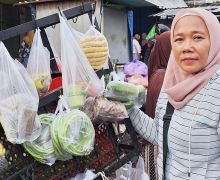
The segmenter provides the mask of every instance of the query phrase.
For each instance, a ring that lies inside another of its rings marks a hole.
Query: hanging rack
[[[38,19],[33,18],[33,20],[7,29],[5,30],[0,31],[0,41],[4,41],[5,40],[19,35],[29,31],[34,30],[37,28],[41,29],[41,35],[43,40],[43,44],[47,47],[50,53],[51,64],[50,62],[52,73],[53,71],[52,76],[56,77],[57,76],[58,68],[56,62],[54,58],[54,55],[45,31],[45,28],[50,27],[54,28],[56,24],[60,23],[58,13],[51,15]],[[76,18],[81,15],[88,13],[91,22],[92,22],[91,15],[95,8],[94,3],[84,3],[80,6],[75,7],[64,11],[63,12],[67,19]],[[96,25],[98,25],[97,21],[96,20]],[[32,5],[29,6],[32,7]]]
[[[33,30],[37,28],[43,29],[54,25],[59,23],[59,19],[58,14],[52,14],[54,15],[50,15],[43,18],[37,19],[36,22],[34,20],[27,22],[23,24],[12,27],[5,30],[0,31],[0,41],[2,41],[19,35],[29,31]],[[63,12],[67,19],[69,19],[74,18],[87,13],[92,13],[94,7],[93,6],[94,3],[84,3],[83,8],[84,9],[83,11],[81,5],[64,11]]]

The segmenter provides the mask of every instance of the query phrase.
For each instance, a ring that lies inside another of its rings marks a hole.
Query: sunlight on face
[[[205,23],[204,22],[199,16],[184,16],[177,22],[174,28],[173,36],[172,49],[176,61],[180,68],[187,73],[191,74],[196,73],[200,71],[206,66],[208,58],[210,46],[210,39],[208,30]]]

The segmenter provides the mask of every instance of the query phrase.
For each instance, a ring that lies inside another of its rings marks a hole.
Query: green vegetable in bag
[[[79,156],[88,155],[93,149],[95,135],[95,131],[92,123],[88,116],[83,112],[75,109],[67,113],[59,115],[58,116],[53,123],[52,126],[51,134],[52,134],[53,143],[58,154],[65,157],[65,152],[66,152],[73,155]]]
[[[129,83],[118,81],[112,81],[110,82],[109,82],[106,88],[107,90],[111,91],[116,95],[120,95],[133,96],[137,95],[138,91],[137,92],[137,87],[134,85]]]
[[[38,161],[45,164],[52,165],[56,160],[55,149],[54,151],[53,145],[51,139],[50,130],[50,126],[54,118],[54,115],[52,114],[41,114],[40,116],[39,114],[40,121],[42,124],[42,130],[40,135],[37,139],[32,142],[25,142],[23,145],[26,151]]]
[[[76,86],[70,86],[68,89],[67,101],[70,108],[70,109],[81,108],[84,104],[87,93],[87,92],[86,88],[79,85],[74,85]]]

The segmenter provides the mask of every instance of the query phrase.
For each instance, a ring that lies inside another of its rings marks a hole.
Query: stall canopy
[[[159,13],[154,14],[151,16],[156,16],[161,18],[162,19],[173,18],[176,14],[181,8],[177,8],[175,9],[167,9]],[[220,17],[220,5],[216,5],[214,6],[202,6],[199,8],[203,8],[211,12],[217,16],[218,17]]]
[[[108,2],[118,4],[122,4],[126,6],[138,7],[155,6],[156,6],[162,9],[173,8],[187,7],[186,2],[185,4],[184,0],[174,0],[176,1],[172,0],[105,0]]]

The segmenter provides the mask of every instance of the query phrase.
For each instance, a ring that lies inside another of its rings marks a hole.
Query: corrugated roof
[[[175,8],[183,7],[187,7],[187,5],[184,0],[146,0],[149,2],[156,5],[157,6],[162,9]]]
[[[121,4],[129,6],[137,7],[150,6],[156,6],[162,9],[170,8],[187,7],[187,4],[183,1],[185,0],[106,0],[109,2],[117,4]]]
[[[185,4],[184,0],[149,0],[106,0],[109,2],[117,4],[121,4],[126,6],[135,7],[153,6],[156,6],[162,9],[173,8],[183,7],[187,7],[186,2]],[[36,4],[41,3],[52,2],[63,1],[61,0],[31,0],[27,1],[21,0],[21,1],[13,5],[15,5],[15,6],[31,4]]]
[[[183,8],[177,8],[175,9],[167,9],[159,13],[151,15],[152,16],[157,16],[161,18],[162,19],[164,19],[168,17],[168,18],[171,17],[171,18],[176,15],[177,12],[181,9]],[[215,14],[216,13],[220,13],[220,5],[216,6],[204,6],[199,8],[203,8]],[[220,15],[216,15],[217,17]]]

